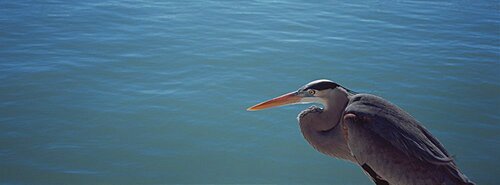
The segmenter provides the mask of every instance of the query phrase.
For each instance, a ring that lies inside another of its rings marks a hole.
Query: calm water
[[[359,4],[339,1],[328,2],[292,1],[197,1],[164,2],[146,1],[22,1],[0,1],[0,182],[18,184],[98,184],[219,183],[288,183],[372,184],[357,166],[322,155],[309,146],[299,132],[296,115],[308,105],[285,107],[259,112],[245,112],[248,106],[295,89],[312,80],[328,78],[354,90],[379,95],[399,105],[425,124],[455,156],[464,173],[479,184],[498,184],[500,147],[500,80],[500,1],[455,1],[451,2],[417,1],[370,1]]]

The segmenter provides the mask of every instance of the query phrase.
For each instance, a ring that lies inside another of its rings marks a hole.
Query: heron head
[[[327,105],[328,98],[330,97],[331,93],[335,93],[341,86],[334,82],[329,80],[321,79],[323,80],[316,80],[309,83],[303,86],[296,91],[291,92],[272,99],[258,104],[251,107],[246,110],[251,111],[255,111],[269,108],[274,107],[294,104],[313,103],[318,103],[323,104],[323,107]]]

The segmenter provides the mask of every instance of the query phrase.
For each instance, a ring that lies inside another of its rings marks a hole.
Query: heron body
[[[304,137],[316,150],[327,155],[352,162],[359,165],[376,184],[405,184],[409,185],[416,184],[473,184],[458,168],[456,164],[444,147],[427,129],[409,114],[395,105],[377,96],[366,94],[357,94],[329,80],[318,80],[305,85],[296,91],[262,103],[252,107],[248,110],[258,110],[281,105],[301,103],[321,103],[324,109],[313,106],[301,112],[298,117],[300,128]]]

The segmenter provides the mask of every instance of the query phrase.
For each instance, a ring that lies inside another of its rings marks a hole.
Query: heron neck
[[[355,162],[355,160],[351,153],[344,136],[342,128],[339,126],[344,110],[348,103],[348,94],[340,91],[333,91],[325,97],[323,102],[324,108],[320,113],[315,112],[299,116],[299,124],[304,137],[314,148],[323,153],[331,156]]]
[[[345,90],[341,89],[335,89],[328,93],[326,98],[324,98],[324,109],[322,114],[320,114],[321,119],[324,120],[323,124],[318,124],[314,126],[317,126],[317,131],[322,131],[329,130],[336,126],[340,121],[342,117],[344,111],[349,101],[347,92]]]

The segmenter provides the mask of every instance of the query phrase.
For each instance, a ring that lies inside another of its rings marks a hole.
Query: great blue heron
[[[323,108],[313,106],[301,112],[298,117],[300,128],[305,139],[317,150],[327,155],[356,163],[369,175],[375,184],[412,185],[429,184],[474,184],[458,168],[456,164],[444,147],[430,132],[408,113],[395,105],[379,97],[368,94],[358,94],[329,80],[317,80],[307,84],[296,91],[278,97],[251,107],[247,109],[253,111],[283,105],[305,103],[322,103]]]

